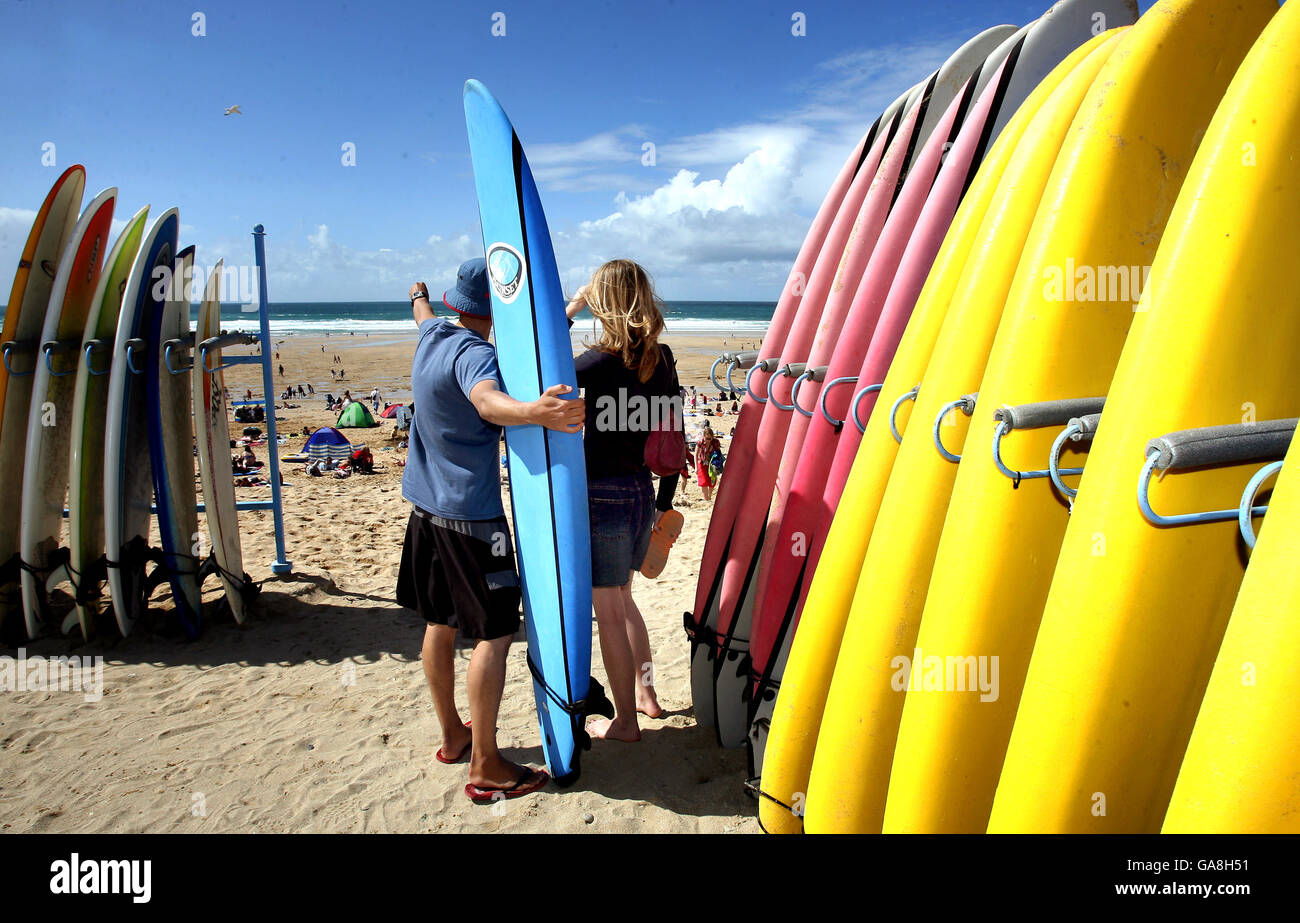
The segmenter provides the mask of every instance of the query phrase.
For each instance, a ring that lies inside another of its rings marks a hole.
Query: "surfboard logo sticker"
[[[521,289],[525,266],[523,258],[519,251],[505,243],[499,242],[489,247],[486,259],[490,284],[495,294],[502,303],[509,304],[513,302]]]

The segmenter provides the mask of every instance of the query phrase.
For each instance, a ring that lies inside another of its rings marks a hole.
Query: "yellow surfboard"
[[[980,832],[985,827],[1060,544],[1070,518],[1068,505],[1046,477],[1011,480],[993,462],[994,412],[1003,406],[1106,395],[1144,279],[1186,172],[1231,75],[1275,7],[1267,0],[1240,6],[1231,0],[1181,0],[1153,6],[1113,57],[1079,112],[1074,144],[1055,165],[1049,208],[1039,213],[1033,245],[1022,263],[983,378],[965,456],[957,475],[929,585],[915,645],[925,669],[942,664],[942,681],[913,684],[899,729],[884,829],[890,832]],[[1043,471],[1062,425],[1014,430],[1000,442],[1003,462],[1013,472]]]
[[[1183,761],[1163,825],[1163,833],[1300,834],[1300,646],[1300,502],[1300,441],[1295,439],[1269,504],[1265,523],[1244,578]],[[1293,209],[1296,205],[1294,180],[1290,181]],[[1292,44],[1300,39],[1300,32],[1289,35]]]
[[[882,400],[869,420],[808,596],[783,677],[768,739],[761,783],[760,822],[767,832],[798,832],[813,753],[826,696],[861,564],[897,445],[889,429],[889,400]],[[1040,109],[1058,107],[1056,88],[1077,72],[1094,75],[1101,64],[1087,64],[1111,36],[1096,36],[1065,58],[1029,95],[992,146],[959,207],[901,339],[882,390],[883,397],[905,393],[920,379],[967,265],[983,265],[1016,231],[1001,224],[1006,200],[1026,184],[1021,165],[1045,140],[1033,126]],[[910,404],[903,404],[898,415],[900,429],[905,424]]]
[[[1293,280],[1300,192],[1294,141],[1300,131],[1300,7],[1288,3],[1237,71],[1191,164],[1122,353],[1059,554],[989,820],[988,831],[1143,833],[1159,831],[1244,571],[1234,522],[1158,527],[1144,518],[1135,499],[1149,439],[1197,427],[1295,417],[1300,409],[1300,368],[1294,357],[1300,338],[1300,303]],[[1219,465],[1167,473],[1149,486],[1151,508],[1163,514],[1235,508],[1245,482],[1259,465]],[[1273,3],[1226,3],[1205,36],[1220,42],[1276,12]],[[1293,602],[1280,586],[1270,585],[1243,600],[1267,602],[1279,620]],[[1244,714],[1235,729],[1264,747],[1258,736],[1295,732],[1295,725],[1250,724]],[[1231,57],[1223,52],[1212,61],[1217,73],[1232,76]],[[1239,668],[1244,657],[1240,645],[1228,653],[1223,669]],[[1214,756],[1218,760],[1251,759],[1231,749]],[[1218,700],[1211,713],[1235,723]],[[1255,634],[1248,642],[1257,652],[1265,634]],[[1169,91],[1194,76],[1188,67]],[[1203,741],[1194,759],[1206,760]]]
[[[910,426],[897,451],[856,586],[856,592],[832,682],[809,785],[808,830],[879,832],[903,695],[896,687],[894,654],[911,655],[929,571],[957,465],[936,452],[931,425],[942,405],[977,388],[1019,262],[1055,162],[1082,102],[1106,64],[1127,39],[1127,32],[1110,36],[1070,73],[1036,117],[1019,147],[981,233],[981,258],[968,264],[938,336],[918,392]],[[967,418],[957,413],[942,427],[944,442],[960,451]],[[844,759],[858,764],[852,785],[841,785]]]

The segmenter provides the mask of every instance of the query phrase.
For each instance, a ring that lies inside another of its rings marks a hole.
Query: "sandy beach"
[[[150,633],[119,640],[41,639],[26,646],[27,656],[103,656],[103,700],[88,703],[76,692],[7,692],[0,696],[0,830],[74,832],[757,832],[755,803],[743,792],[745,752],[721,750],[693,718],[682,613],[691,607],[709,509],[694,481],[677,497],[686,525],[662,577],[633,583],[655,649],[658,692],[667,717],[642,721],[643,742],[633,745],[596,741],[574,789],[555,789],[490,807],[473,806],[463,793],[467,769],[434,761],[439,733],[419,660],[422,623],[394,601],[394,585],[409,506],[401,499],[402,450],[387,419],[380,428],[343,431],[372,450],[379,470],[372,476],[308,478],[299,464],[284,466],[285,532],[292,574],[272,576],[273,532],[270,512],[241,513],[245,569],[263,586],[250,620],[242,628],[218,610],[221,593],[214,578],[205,583],[206,630],[196,643]],[[302,448],[304,426],[333,425],[336,414],[325,409],[324,393],[366,395],[377,386],[387,402],[408,397],[413,334],[406,338],[290,337],[278,343],[276,390],[311,383],[317,393],[277,412],[283,455]],[[542,756],[522,633],[512,648],[498,739],[511,760],[540,763]],[[715,336],[671,336],[682,383],[717,397],[706,373],[717,352],[753,344]],[[226,381],[236,400],[262,391],[259,367],[231,369]],[[711,419],[725,447],[735,416]],[[269,487],[240,488],[239,500],[267,499]],[[71,606],[66,584],[53,597],[59,614]],[[170,608],[170,591],[160,587],[150,605]],[[592,672],[605,681],[597,647]],[[469,649],[457,653],[462,678]]]

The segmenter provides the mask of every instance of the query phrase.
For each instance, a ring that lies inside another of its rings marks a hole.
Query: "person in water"
[[[602,326],[598,342],[576,359],[577,383],[585,390],[587,422],[584,440],[591,528],[593,601],[603,659],[616,711],[614,719],[594,719],[587,728],[592,737],[632,742],[640,739],[638,712],[654,719],[664,715],[654,688],[653,660],[646,625],[631,593],[632,575],[643,562],[657,518],[671,508],[679,474],[661,478],[656,498],[644,452],[650,430],[672,406],[681,420],[680,389],[672,351],[658,340],[665,322],[646,270],[631,260],[614,260],[600,266],[565,309],[571,319],[587,307]]]
[[[436,759],[447,764],[469,760],[467,794],[476,804],[517,797],[539,790],[550,779],[546,771],[518,765],[502,757],[496,742],[497,715],[504,687],[508,647],[519,626],[520,584],[500,492],[498,449],[502,426],[534,424],[567,434],[581,431],[585,413],[582,399],[561,397],[571,390],[567,385],[550,386],[537,401],[519,402],[504,393],[494,348],[488,340],[492,324],[485,259],[475,259],[461,265],[455,288],[444,294],[443,302],[459,315],[458,321],[435,317],[424,283],[415,283],[409,293],[419,334],[412,366],[412,385],[417,407],[410,430],[409,452],[402,482],[403,497],[412,504],[397,580],[397,601],[422,616],[426,623],[421,658],[443,737]],[[467,675],[470,722],[462,722],[455,700],[454,646],[457,632],[474,644]]]

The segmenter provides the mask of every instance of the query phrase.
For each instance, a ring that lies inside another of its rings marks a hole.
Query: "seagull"
[[[239,105],[235,105],[225,109],[224,114],[227,116],[234,114],[242,114],[241,110]]]

